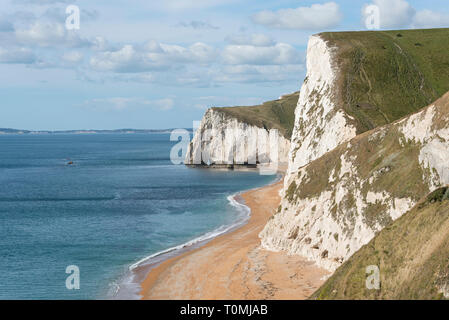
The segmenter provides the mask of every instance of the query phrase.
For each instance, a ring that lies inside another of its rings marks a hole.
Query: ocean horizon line
[[[131,128],[111,129],[82,129],[60,130],[30,130],[24,129],[4,128],[0,128],[0,134],[104,134],[125,133],[129,134],[146,133],[169,133],[175,130],[182,129],[193,133],[193,128],[176,128],[154,129],[135,129]]]

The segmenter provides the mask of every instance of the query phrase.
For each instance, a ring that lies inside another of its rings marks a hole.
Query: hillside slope
[[[443,187],[430,194],[409,212],[383,230],[368,244],[362,248],[337,270],[318,291],[313,294],[312,299],[434,299],[449,298],[449,187]],[[380,273],[380,289],[368,290],[366,284],[367,275],[366,268],[371,265],[378,266]]]
[[[275,101],[270,101],[258,106],[213,108],[207,110],[196,133],[188,149],[185,164],[203,166],[207,164],[214,166],[234,167],[234,165],[247,165],[251,162],[258,163],[269,163],[274,162],[287,164],[290,147],[290,139],[294,123],[294,111],[296,107],[299,94],[295,93],[286,95]],[[276,139],[278,143],[278,148],[269,149]]]
[[[263,103],[262,105],[255,106],[233,107],[212,108],[216,111],[220,111],[243,122],[260,128],[273,129],[278,129],[279,131],[285,138],[290,139],[293,130],[294,122],[294,113],[298,102],[299,92],[294,93],[282,96],[280,99]]]
[[[449,92],[433,104],[419,112],[393,123],[362,134],[343,144],[316,160],[298,170],[286,191],[278,212],[268,223],[261,235],[263,246],[268,249],[302,255],[332,271],[370,240],[381,230],[410,209],[424,196],[442,185],[449,184]]]
[[[307,76],[300,93],[292,139],[289,166],[289,173],[295,174],[299,168],[320,157],[340,144],[349,140],[357,135],[382,125],[393,122],[430,104],[449,90],[449,41],[449,29],[349,32],[323,33],[310,37],[307,54]],[[292,182],[288,173],[285,188]]]
[[[330,47],[335,48],[335,59],[340,71],[337,77],[337,98],[342,105],[346,113],[354,119],[353,123],[357,129],[358,134],[396,120],[406,115],[414,112],[438,99],[449,90],[449,44],[447,40],[449,36],[449,29],[426,29],[420,30],[345,32],[324,33],[320,34]]]

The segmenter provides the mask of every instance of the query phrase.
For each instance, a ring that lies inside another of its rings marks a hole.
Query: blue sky
[[[446,0],[415,1],[411,0],[272,1],[262,0],[180,0],[151,1],[133,0],[0,0],[0,127],[40,130],[192,127],[192,121],[200,120],[205,110],[212,106],[251,105],[278,98],[282,94],[299,90],[305,75],[305,51],[309,35],[324,31],[337,30],[366,30],[363,9],[373,3],[380,8],[381,29],[449,27],[449,8]],[[67,5],[76,5],[80,10],[80,30],[69,30],[65,27]]]

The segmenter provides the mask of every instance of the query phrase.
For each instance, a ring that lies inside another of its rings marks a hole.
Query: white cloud
[[[232,38],[234,43],[244,43],[246,39],[253,44],[229,45],[220,51],[208,45],[201,43],[197,43],[187,47],[175,45],[163,44],[156,41],[149,41],[140,45],[125,45],[120,50],[102,52],[91,58],[90,63],[92,70],[110,73],[105,77],[113,81],[155,83],[172,86],[214,87],[230,82],[239,83],[264,82],[271,83],[300,80],[304,72],[305,53],[286,43],[275,43],[270,37],[256,35],[248,37]]]
[[[370,4],[378,6],[380,14],[380,27],[383,29],[389,29],[400,28],[408,26],[412,23],[414,16],[416,12],[414,8],[405,0],[372,0],[374,1]],[[364,21],[367,17],[364,8],[362,11]]]
[[[230,45],[225,48],[222,56],[226,64],[243,65],[247,64],[252,65],[271,65],[294,64],[301,63],[301,55],[295,48],[288,44],[282,43],[277,43],[275,46],[259,47],[252,45]]]
[[[155,100],[149,100],[141,98],[131,97],[112,97],[110,98],[98,98],[89,100],[84,102],[83,106],[97,110],[102,110],[109,111],[107,110],[121,111],[126,109],[147,107],[162,110],[171,110],[174,106],[174,100],[170,98]]]
[[[30,5],[28,4],[35,5],[50,5],[62,3],[72,3],[77,1],[75,0],[13,0],[12,2],[15,4],[23,4]]]
[[[141,72],[149,70],[149,65],[146,65],[142,55],[138,54],[132,45],[126,45],[118,51],[110,51],[102,53],[96,56],[91,58],[90,65],[95,69],[101,71],[128,72]]]
[[[181,22],[177,25],[180,27],[191,28],[198,30],[205,30],[209,29],[214,30],[218,30],[219,28],[207,22],[203,21],[193,20],[194,21],[186,22]]]
[[[199,64],[211,62],[216,58],[216,52],[214,48],[203,43],[196,43],[188,47],[184,47],[176,45],[161,44],[155,41],[149,41],[142,47],[130,45],[124,45],[120,50],[103,52],[91,58],[90,64],[95,69],[101,71],[109,71],[123,73],[132,73],[168,69],[180,64],[192,63],[193,64]]]
[[[84,57],[85,56],[81,53],[77,51],[70,51],[72,52],[67,52],[63,54],[62,59],[67,62],[72,63],[78,63],[82,61]]]
[[[247,35],[242,34],[238,35],[232,35],[227,37],[226,40],[230,43],[236,45],[242,45],[263,46],[271,46],[275,44],[275,41],[270,37],[266,35],[262,34],[257,34]]]
[[[324,29],[334,27],[338,25],[342,19],[342,15],[338,4],[334,2],[329,2],[324,4],[314,4],[309,7],[299,7],[295,9],[281,9],[277,11],[263,11],[255,14],[252,18],[253,22],[270,27],[285,29],[316,30]]]
[[[37,21],[30,26],[25,28],[20,28],[15,31],[17,41],[25,45],[34,45],[42,47],[56,46],[75,47],[82,47],[92,45],[89,41],[80,38],[78,34],[71,31],[67,31],[64,25],[58,23]]]
[[[167,86],[216,87],[228,82],[274,82],[295,78],[292,74],[303,66],[303,54],[287,43],[278,43],[266,34],[245,34],[239,32],[226,38],[227,44],[212,46],[203,42],[188,44],[188,38],[182,45],[174,43],[164,43],[152,40],[139,42],[139,38],[134,42],[125,42],[109,41],[105,37],[87,32],[91,37],[87,39],[81,37],[85,29],[78,31],[68,31],[60,21],[64,18],[65,10],[59,10],[62,6],[34,8],[29,11],[17,11],[5,17],[5,21],[15,21],[12,26],[4,24],[6,32],[0,32],[0,41],[4,47],[12,47],[21,48],[16,57],[3,52],[2,63],[27,63],[34,68],[47,69],[73,69],[78,80],[102,83],[109,82],[138,82],[159,84]],[[102,107],[118,110],[132,105],[149,106],[142,99],[122,98],[114,98],[114,100],[95,100],[96,104]],[[179,33],[192,32],[178,27],[198,29],[217,29],[213,24],[202,20],[184,20],[188,22],[177,25],[171,23],[171,28]],[[193,1],[182,2],[172,1],[171,4],[159,4],[159,6],[179,5],[179,8],[209,7],[225,4],[225,1]],[[159,101],[151,101],[153,108],[169,109],[174,106],[172,102],[163,99]],[[230,33],[219,31],[219,39]],[[277,69],[273,66],[284,66]]]
[[[152,56],[160,60],[168,60],[171,62],[181,62],[202,63],[206,63],[210,62],[214,60],[216,56],[216,52],[214,48],[206,44],[198,42],[186,48],[181,46],[176,45],[172,45],[162,44],[160,45],[164,53],[158,53],[157,52],[158,56]]]
[[[449,26],[449,14],[446,14],[426,9],[418,11],[406,0],[373,0],[372,3],[365,5],[362,11],[362,17],[365,21],[366,17],[365,8],[369,5],[374,5],[378,6],[380,15],[380,25],[381,29],[415,28],[426,28],[445,27]]]
[[[235,82],[248,83],[278,83],[282,82],[293,83],[298,83],[299,87],[301,76],[298,75],[303,75],[305,71],[305,66],[302,64],[289,64],[287,65],[244,65],[226,66],[221,73],[215,75],[214,81],[221,83],[231,83]]]
[[[58,23],[63,23],[67,20],[66,6],[52,6],[44,11],[43,14],[39,16],[39,20],[45,19],[45,20]],[[96,20],[99,16],[99,12],[96,10],[91,10],[81,7],[80,10],[81,10],[80,15],[82,18],[82,23],[84,23]],[[74,2],[69,2],[72,4]]]
[[[35,62],[36,58],[33,52],[30,50],[26,48],[13,48],[9,47],[7,48],[0,48],[0,63],[13,64],[31,64]]]
[[[151,41],[147,41],[144,45],[144,49],[148,51],[148,52],[155,53],[162,53],[164,52],[159,42],[158,42],[154,40],[149,40]]]
[[[415,16],[413,22],[413,26],[416,28],[423,28],[444,27],[448,27],[449,25],[449,14],[444,14],[437,12],[436,12],[429,10],[421,10],[423,11],[418,11]]]
[[[58,42],[64,41],[65,35],[65,30],[64,26],[60,24],[56,24],[44,23],[37,22],[30,27],[26,29],[16,30],[16,35],[19,41],[26,42],[32,44],[37,44],[45,46]]]
[[[166,0],[158,2],[158,6],[161,8],[167,10],[178,10],[199,9],[204,9],[223,5],[227,5],[233,2],[236,2],[236,0]]]
[[[108,49],[108,44],[107,40],[104,37],[98,36],[97,37],[96,36],[92,42],[91,47],[91,48],[96,51],[107,51]]]

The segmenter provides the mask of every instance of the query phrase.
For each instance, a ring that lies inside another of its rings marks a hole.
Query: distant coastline
[[[140,134],[163,133],[171,133],[175,128],[167,129],[127,129],[105,130],[60,130],[56,131],[44,130],[35,130],[37,131],[30,130],[26,130],[6,128],[0,128],[0,135],[5,134]],[[190,132],[194,132],[192,128],[181,128]]]

